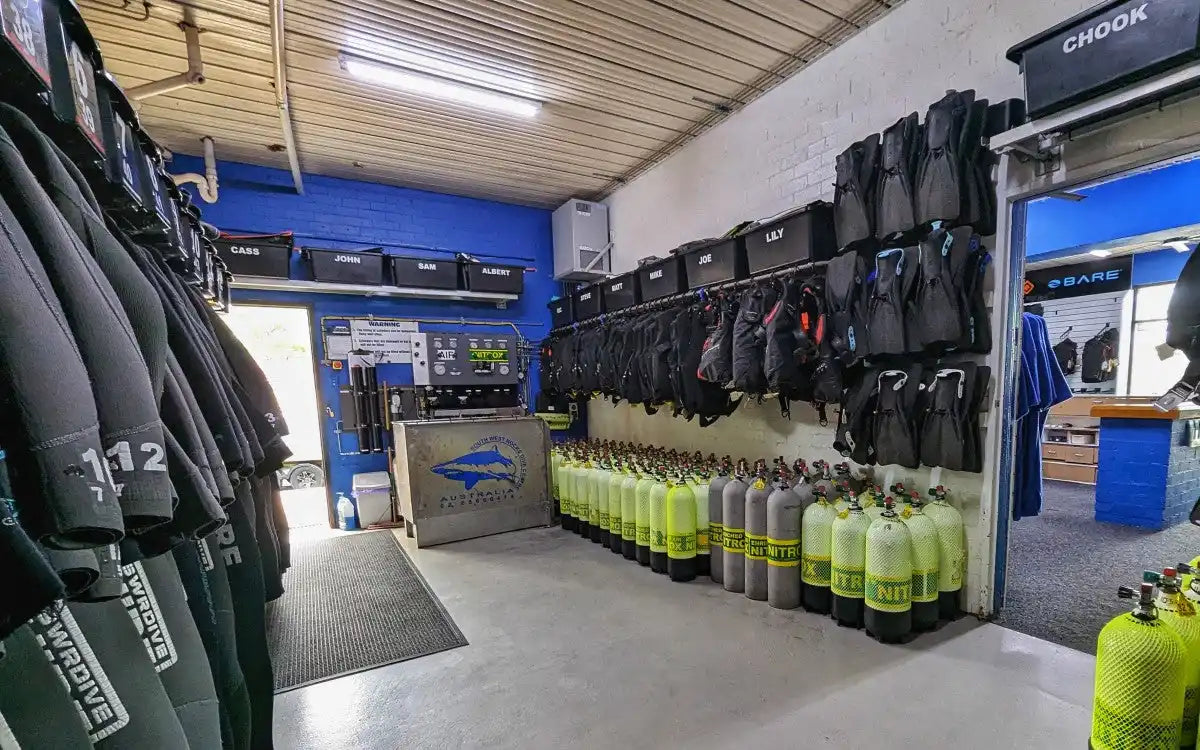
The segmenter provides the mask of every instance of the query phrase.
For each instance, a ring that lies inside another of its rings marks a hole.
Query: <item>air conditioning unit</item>
[[[611,262],[608,219],[608,207],[601,203],[572,199],[553,212],[552,222],[554,249],[554,279],[562,281],[590,281],[606,278],[611,272]]]

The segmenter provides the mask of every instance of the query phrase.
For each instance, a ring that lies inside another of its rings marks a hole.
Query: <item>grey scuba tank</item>
[[[740,459],[735,477],[728,482],[722,490],[723,556],[723,584],[726,591],[743,594],[745,583],[745,560],[744,556],[745,534],[745,494],[749,487],[745,482],[748,469],[745,459]]]
[[[712,582],[722,584],[724,579],[723,554],[723,491],[725,487],[731,480],[727,463],[723,462],[716,475],[708,485],[708,510],[710,561],[710,575]]]
[[[802,506],[801,499],[781,476],[767,500],[768,571],[767,600],[770,606],[780,609],[793,609],[799,606],[801,601],[800,559],[800,543]]]
[[[747,598],[762,601],[768,599],[768,575],[767,552],[768,541],[767,514],[767,503],[772,491],[767,480],[765,462],[760,461],[756,466],[757,475],[745,493],[744,509],[745,517],[745,546],[744,555],[745,583],[744,587]]]
[[[799,498],[801,505],[801,514],[814,502],[813,487],[809,475],[807,467],[803,460],[797,460],[793,465],[793,469],[796,478],[792,488],[793,493]]]

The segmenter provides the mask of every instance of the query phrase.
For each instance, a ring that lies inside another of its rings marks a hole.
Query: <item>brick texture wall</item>
[[[377,315],[392,317],[512,321],[530,341],[540,341],[550,326],[546,303],[559,287],[552,279],[552,243],[549,211],[534,208],[343,179],[305,175],[305,196],[295,195],[289,172],[243,164],[219,163],[220,199],[213,205],[197,200],[205,219],[227,232],[266,233],[292,230],[298,245],[351,251],[378,246],[391,254],[448,259],[458,250],[492,261],[526,267],[524,295],[505,310],[488,304],[283,292],[235,290],[235,304],[251,302],[310,306],[314,328],[313,349],[318,360],[324,359],[320,328],[321,317]],[[387,464],[382,454],[359,455],[354,436],[341,435],[342,445],[350,455],[338,455],[338,435],[333,431],[339,413],[338,388],[346,382],[347,372],[319,366],[317,379],[322,433],[331,499],[338,491],[350,493],[353,473],[385,470]],[[379,379],[394,385],[413,382],[410,365],[380,365]],[[203,171],[199,160],[178,155],[169,167],[173,173]],[[292,278],[310,278],[298,255],[293,257]],[[422,330],[433,331],[460,328],[456,325],[422,324]],[[533,383],[538,382],[534,361]],[[476,328],[493,332],[504,329]]]

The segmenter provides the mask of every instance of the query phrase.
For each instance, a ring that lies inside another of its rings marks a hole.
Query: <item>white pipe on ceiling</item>
[[[190,9],[185,11],[185,20],[179,23],[179,27],[184,33],[186,42],[188,66],[185,72],[160,80],[133,87],[125,91],[130,100],[138,101],[205,82],[204,69],[199,38],[200,30],[191,20]]]
[[[304,189],[293,125],[291,120],[288,94],[287,90],[286,51],[284,40],[284,27],[285,21],[284,0],[271,0],[271,26],[275,97],[280,119],[284,143],[295,188],[298,194],[303,195]]]
[[[218,178],[216,165],[214,143],[212,137],[205,136],[201,139],[203,144],[205,172],[203,175],[196,173],[188,173],[171,176],[176,185],[195,184],[200,197],[207,203],[216,203],[218,199]]]

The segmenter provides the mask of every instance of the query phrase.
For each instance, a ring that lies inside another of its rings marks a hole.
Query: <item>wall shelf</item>
[[[268,291],[282,291],[327,294],[332,294],[436,300],[447,301],[490,303],[503,310],[509,302],[519,300],[519,295],[487,292],[474,292],[463,290],[449,290],[406,287],[345,284],[247,276],[235,277],[231,284],[232,288]]]

